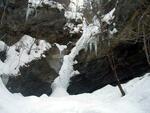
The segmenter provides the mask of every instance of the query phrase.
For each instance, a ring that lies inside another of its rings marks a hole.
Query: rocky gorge
[[[117,82],[113,75],[114,73],[112,69],[109,61],[108,56],[112,56],[114,58],[115,66],[116,71],[118,76],[121,83],[124,83],[136,77],[141,76],[150,71],[150,66],[149,62],[150,56],[150,24],[149,26],[150,18],[150,2],[147,0],[102,0],[102,8],[103,14],[107,14],[109,12],[115,7],[114,18],[110,25],[106,22],[101,23],[103,33],[99,35],[100,39],[97,45],[97,55],[94,51],[86,50],[88,51],[81,50],[76,58],[78,63],[74,65],[74,69],[79,71],[79,74],[71,78],[69,86],[67,90],[70,94],[79,94],[83,93],[92,92],[109,84],[113,85],[117,85]],[[45,52],[46,57],[28,63],[29,67],[23,66],[20,69],[20,76],[10,76],[8,81],[6,85],[9,90],[13,93],[20,93],[26,96],[34,95],[39,96],[43,94],[51,95],[52,90],[51,85],[55,78],[59,76],[59,71],[63,63],[63,56],[69,54],[71,50],[75,45],[77,41],[81,36],[82,32],[70,33],[70,29],[68,28],[65,29],[65,26],[68,21],[73,23],[76,25],[81,24],[80,20],[68,20],[64,15],[66,9],[61,10],[57,8],[46,5],[36,8],[36,12],[32,13],[26,21],[26,15],[28,4],[28,0],[7,0],[7,2],[0,0],[0,15],[1,19],[0,32],[0,40],[4,41],[8,45],[12,45],[16,43],[23,35],[28,35],[35,38],[38,40],[43,39],[50,43],[52,46],[49,50]],[[84,8],[85,16],[90,23],[91,17],[95,14],[87,13],[88,9]],[[69,5],[69,0],[54,0],[66,7]],[[56,43],[68,46],[61,53]],[[6,52],[2,51],[0,54],[0,59],[5,62],[6,56]],[[108,32],[113,30],[115,27],[118,32],[110,36]],[[99,6],[93,5],[97,7],[100,11]]]

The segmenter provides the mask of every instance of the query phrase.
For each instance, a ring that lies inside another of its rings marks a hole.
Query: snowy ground
[[[0,75],[18,75],[20,70],[19,71],[20,67],[21,67],[25,65],[27,66],[26,64],[34,60],[40,59],[41,57],[45,57],[44,52],[49,50],[51,47],[51,45],[47,42],[44,40],[36,40],[36,39],[31,37],[27,35],[24,35],[18,42],[11,46],[7,46],[3,41],[0,41],[0,51],[4,51],[5,47],[6,49],[6,59],[3,63],[0,58]],[[37,43],[39,44],[36,44]]]
[[[24,97],[20,94],[11,94],[5,87],[0,78],[0,113],[150,113],[150,74],[147,74],[143,77],[137,78],[123,85],[123,86],[126,91],[127,95],[123,97],[121,97],[117,87],[107,86],[90,94],[83,94],[74,96],[54,97],[49,97],[45,95],[38,97],[32,96],[28,97]]]

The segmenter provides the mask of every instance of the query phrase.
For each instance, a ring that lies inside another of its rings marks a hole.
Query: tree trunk
[[[117,81],[117,85],[123,97],[124,95],[125,97],[125,93],[122,87],[119,79],[117,74],[116,69],[114,58],[108,55],[108,59],[112,70],[114,74],[113,74],[115,78]]]

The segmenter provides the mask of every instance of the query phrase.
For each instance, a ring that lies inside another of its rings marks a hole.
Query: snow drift
[[[61,113],[112,113],[149,113],[150,109],[150,88],[149,90],[150,82],[150,74],[146,74],[145,76],[137,78],[123,85],[126,90],[127,95],[123,97],[121,97],[120,92],[119,92],[117,87],[107,86],[90,94],[82,94],[74,96],[54,97],[49,97],[45,95],[43,95],[40,97],[31,96],[29,97],[24,97],[20,94],[11,94],[2,83],[1,78],[0,81],[0,113]]]

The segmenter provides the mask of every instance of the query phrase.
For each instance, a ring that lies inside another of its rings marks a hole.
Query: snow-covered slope
[[[5,87],[0,78],[0,113],[149,113],[150,111],[150,87],[150,74],[146,74],[144,77],[136,78],[128,83],[123,85],[123,86],[126,90],[126,96],[122,97],[121,96],[119,91],[117,87],[107,86],[90,94],[83,94],[74,96],[54,97],[49,97],[45,95],[38,97],[32,96],[28,97],[24,97],[20,94],[11,94]]]
[[[24,35],[17,43],[11,46],[10,47],[6,45],[1,41],[0,42],[0,50],[4,50],[5,47],[6,49],[6,55],[7,57],[5,61],[3,63],[0,59],[0,75],[15,75],[19,74],[19,68],[32,61],[32,60],[41,59],[39,58],[43,57],[45,51],[46,51],[51,48],[51,45],[47,42],[44,40],[36,40],[36,39],[31,37],[27,35]]]

